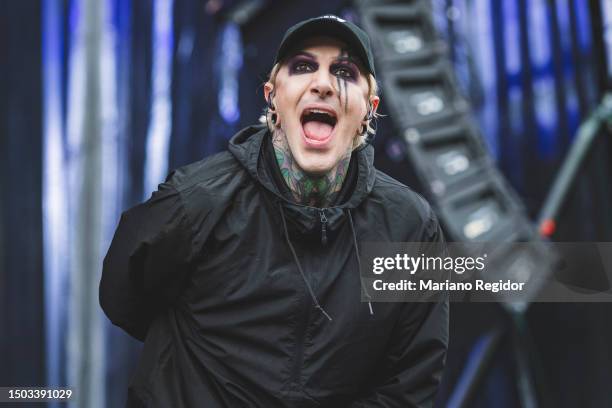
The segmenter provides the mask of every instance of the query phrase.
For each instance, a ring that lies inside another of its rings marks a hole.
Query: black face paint
[[[341,105],[342,103],[342,84],[340,79],[337,75],[336,77],[338,89],[338,91],[340,102]]]
[[[345,113],[347,113],[348,109],[348,95],[347,84],[346,79],[343,79],[345,90]]]
[[[344,107],[345,113],[347,112],[348,108],[348,92],[346,78],[337,76],[338,85],[340,90],[342,89],[342,82],[344,85]],[[349,57],[349,53],[348,50],[343,48],[340,53],[338,57]],[[342,95],[341,90],[339,94],[340,102],[342,102]]]
[[[336,77],[337,79],[338,86],[340,90],[339,92],[339,96],[341,104],[342,104],[342,85],[344,85],[344,107],[345,113],[347,112],[348,108],[348,92],[346,78]]]

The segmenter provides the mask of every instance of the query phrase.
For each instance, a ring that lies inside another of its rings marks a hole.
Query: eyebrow
[[[289,57],[289,59],[294,58],[299,56],[303,56],[308,57],[314,60],[316,60],[316,56],[315,55],[305,51],[299,51]]]
[[[360,64],[353,58],[354,57],[341,55],[334,58],[334,63],[339,63],[337,62],[345,63],[349,63],[353,64],[358,67],[360,67]],[[313,54],[309,52],[305,51],[299,51],[292,55],[290,58],[294,58],[300,56],[304,56],[310,58],[314,60],[317,60],[316,56]]]
[[[340,56],[334,59],[337,62],[342,62],[351,63],[357,66],[359,65],[355,59],[353,57],[349,56]]]

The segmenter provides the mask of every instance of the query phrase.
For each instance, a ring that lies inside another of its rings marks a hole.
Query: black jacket
[[[441,241],[441,230],[428,204],[412,190],[374,168],[372,146],[356,149],[352,163],[354,184],[340,205],[322,209],[298,205],[285,198],[265,158],[264,139],[270,136],[263,127],[250,127],[235,135],[228,151],[174,171],[148,201],[124,212],[105,260],[100,289],[100,303],[111,321],[145,343],[141,359],[129,389],[128,406],[177,407],[406,407],[431,405],[442,373],[448,338],[448,303],[372,303],[362,302],[358,257],[359,241]]]

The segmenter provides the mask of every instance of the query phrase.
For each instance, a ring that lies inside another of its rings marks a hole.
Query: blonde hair
[[[365,143],[369,134],[375,135],[376,129],[372,125],[372,121],[376,121],[381,115],[374,111],[371,114],[371,118],[367,122],[366,129],[364,133],[355,138],[353,145],[353,149],[354,149]],[[372,74],[367,74],[368,90],[368,105],[371,98],[378,95],[379,90],[379,86],[375,78]],[[280,63],[275,64],[270,73],[268,82],[275,86],[276,78],[281,67]],[[265,113],[267,125],[272,134],[274,131],[274,127],[271,123],[271,111],[266,107]],[[370,106],[369,110],[373,108]]]

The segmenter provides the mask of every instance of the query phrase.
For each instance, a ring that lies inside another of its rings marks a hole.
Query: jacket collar
[[[324,209],[302,205],[291,201],[284,197],[272,178],[264,169],[263,140],[267,137],[271,137],[266,125],[256,125],[245,128],[232,137],[229,143],[229,150],[254,179],[259,183],[275,197],[275,201],[283,205],[289,218],[303,232],[312,231],[320,226],[321,213],[323,212],[327,219],[329,229],[334,230],[340,223],[345,209],[353,209],[359,206],[372,190],[375,181],[376,171],[373,165],[374,155],[374,148],[370,145],[360,146],[353,154],[357,154],[357,178],[355,186],[348,199],[341,205]]]

